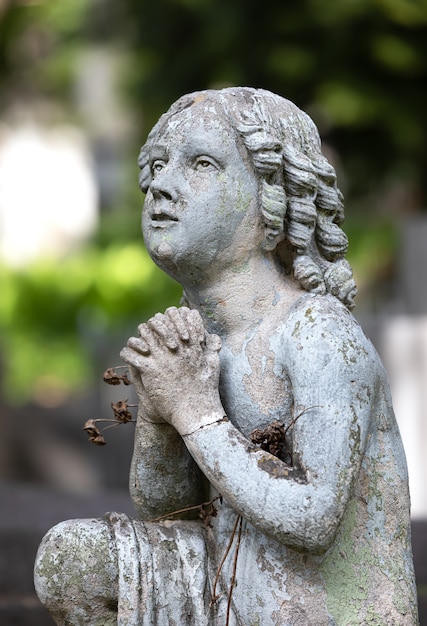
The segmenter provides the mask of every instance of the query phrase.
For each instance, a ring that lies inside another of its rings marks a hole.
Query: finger
[[[129,373],[131,380],[135,386],[138,384],[142,384],[140,372],[133,365],[129,365]]]
[[[149,355],[151,352],[150,348],[148,344],[144,339],[135,337],[130,337],[127,343],[128,347],[144,355]]]
[[[185,321],[192,342],[200,344],[204,342],[205,338],[205,330],[202,319],[199,313],[196,309],[189,309],[185,307],[179,308],[182,317]]]
[[[146,323],[152,331],[160,338],[169,349],[175,351],[178,347],[178,342],[176,337],[176,333],[174,327],[170,323],[167,317],[159,313],[152,318]]]
[[[181,340],[188,343],[190,336],[186,324],[179,310],[175,307],[170,307],[165,311],[165,315],[167,315],[172,323],[176,329]]]
[[[143,323],[138,326],[139,337],[147,346],[150,352],[156,349],[157,345],[158,345],[155,337],[152,331],[149,327],[147,323]]]
[[[195,340],[196,340],[200,343],[204,343],[205,339],[205,330],[204,326],[203,321],[200,314],[197,310],[193,309],[189,313],[189,319],[191,322]]]
[[[145,391],[142,383],[141,374],[139,370],[134,366],[133,365],[129,365],[129,375],[137,393],[141,395]]]
[[[121,359],[130,365],[134,367],[139,371],[141,371],[141,369],[144,365],[145,359],[141,354],[141,353],[134,350],[128,347],[126,347],[121,350],[120,355]]]
[[[220,351],[222,344],[221,338],[218,336],[219,335],[206,333],[206,344],[207,348],[213,351],[218,352]]]

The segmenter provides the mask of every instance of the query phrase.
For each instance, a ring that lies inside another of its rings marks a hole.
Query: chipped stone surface
[[[138,327],[138,336],[130,338],[121,356],[129,364],[140,402],[129,488],[139,518],[111,512],[104,520],[74,520],[50,530],[39,550],[35,573],[37,591],[59,624],[81,624],[235,626],[352,626],[361,625],[414,626],[418,623],[411,549],[406,461],[391,404],[386,374],[373,347],[350,313],[356,290],[346,258],[347,240],[342,230],[343,206],[334,171],[321,153],[319,136],[311,120],[291,103],[266,91],[239,88],[185,95],[160,119],[140,153],[141,188],[147,193],[143,213],[143,233],[152,260],[183,285],[185,306],[171,308]],[[282,422],[286,431],[287,462],[251,443],[252,430],[265,428],[276,419]],[[203,510],[204,522],[197,518],[197,505],[212,500]],[[172,520],[154,521],[182,509]]]

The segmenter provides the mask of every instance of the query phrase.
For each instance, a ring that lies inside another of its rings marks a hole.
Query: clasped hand
[[[149,421],[156,422],[169,422],[182,436],[221,419],[224,415],[218,390],[220,366],[218,353],[221,347],[221,340],[217,335],[206,333],[200,313],[185,307],[170,307],[162,314],[158,313],[146,323],[142,324],[138,327],[139,337],[131,337],[121,352],[121,358],[131,366],[131,375],[137,391],[141,408],[140,415]]]

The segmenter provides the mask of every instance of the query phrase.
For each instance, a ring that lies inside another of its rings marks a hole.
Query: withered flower
[[[95,423],[95,419],[90,419],[85,422],[83,429],[84,430],[90,435],[88,436],[96,436],[100,434],[100,432],[98,428]]]
[[[279,421],[275,420],[264,429],[256,429],[250,433],[251,442],[260,445],[261,449],[266,451],[280,458],[286,443],[285,435],[287,434],[283,423]]]
[[[127,377],[126,373],[122,375],[118,374],[113,368],[108,368],[103,375],[103,379],[107,384],[114,385],[118,385],[122,382],[125,385],[132,385],[131,381]]]
[[[89,441],[97,445],[104,446],[102,445],[106,445],[106,442],[104,438],[101,434],[100,434],[95,437],[91,437],[90,436]]]
[[[125,400],[120,400],[116,402],[111,402],[111,406],[113,410],[115,419],[121,423],[127,423],[133,419],[132,413],[128,409],[127,399]]]
[[[113,385],[119,385],[121,380],[121,376],[116,373],[113,369],[114,368],[109,368],[104,372],[103,376],[103,380],[108,384]]]
[[[89,437],[89,441],[94,443],[97,445],[105,445],[105,440],[97,426],[94,419],[90,419],[85,422],[83,429],[88,433]]]

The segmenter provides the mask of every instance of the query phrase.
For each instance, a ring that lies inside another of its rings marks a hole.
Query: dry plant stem
[[[227,547],[224,554],[217,571],[214,582],[212,590],[212,595],[210,605],[211,607],[215,603],[220,596],[216,594],[216,589],[222,569],[222,568],[229,553],[233,542],[239,521],[240,515],[238,515],[235,522]]]
[[[109,422],[112,424],[102,429],[102,433],[103,432],[108,429],[125,424],[114,419],[108,419],[98,418],[93,420],[93,422],[101,422],[106,423],[104,422]],[[131,422],[136,423],[136,419],[132,419],[125,423],[129,423]]]
[[[194,510],[201,509],[206,506],[212,505],[215,501],[219,500],[223,497],[219,495],[211,500],[198,505],[191,506],[178,510],[173,511],[166,514],[150,520],[152,522],[158,522],[166,519],[172,516],[187,512]]]
[[[234,587],[236,583],[236,574],[238,558],[241,539],[242,531],[242,525],[243,519],[241,515],[239,515],[236,521],[236,523],[238,519],[239,524],[236,547],[233,561],[233,565],[232,576],[230,582],[230,588],[228,596],[227,608],[226,619],[226,625],[224,626],[229,626],[229,621],[231,608],[232,596]]]
[[[119,422],[115,420],[106,420],[104,421],[109,421],[114,422],[114,423],[102,429],[102,432],[111,428],[115,428],[113,427],[124,425],[125,423],[125,422]],[[136,420],[134,419],[126,421],[126,424],[129,423],[136,423]]]
[[[316,408],[321,408],[320,405],[315,405],[306,408],[299,413],[296,417],[294,417],[284,430],[284,434],[286,434],[291,427],[295,424],[300,417],[310,410]]]
[[[313,405],[315,406],[311,406],[304,409],[297,415],[293,418],[284,430],[284,435],[287,435],[286,434],[290,428],[294,426],[294,425],[300,417],[310,410],[316,408],[321,408],[320,405]],[[293,464],[293,454],[291,458],[292,460],[292,466]]]

